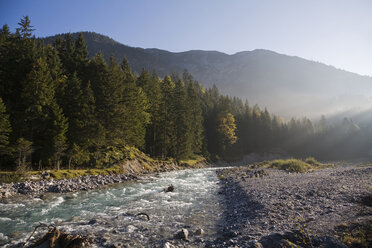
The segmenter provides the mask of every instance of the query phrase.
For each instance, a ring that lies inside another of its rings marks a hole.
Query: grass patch
[[[17,182],[21,182],[22,180],[22,175],[14,172],[0,172],[0,183],[6,183]]]
[[[349,247],[356,247],[365,248],[372,247],[372,228],[371,226],[372,222],[370,221],[366,223],[358,223],[346,224],[346,223],[337,227],[336,226],[336,230],[341,239],[341,241]]]
[[[310,157],[303,160],[297,159],[289,159],[283,160],[281,159],[270,161],[259,162],[252,165],[253,168],[257,168],[261,167],[266,168],[271,168],[288,171],[289,172],[297,172],[302,173],[319,169],[326,167],[330,165],[323,164],[317,161],[315,158]]]
[[[62,179],[69,179],[89,175],[106,175],[125,174],[125,170],[123,166],[126,161],[137,160],[143,167],[146,171],[151,172],[158,171],[163,164],[173,163],[177,161],[171,157],[165,160],[154,159],[134,147],[126,146],[120,148],[108,147],[100,158],[99,163],[96,164],[94,168],[52,170],[46,170],[49,174],[51,179],[59,180]],[[28,180],[38,180],[42,179],[41,175],[42,171],[32,171],[24,169],[22,170],[3,172],[0,171],[0,183],[22,182]],[[191,157],[191,159],[179,161],[179,165],[185,165],[185,167],[195,167],[198,163],[206,161],[203,157],[195,155]]]
[[[179,163],[182,164],[186,164],[190,166],[193,166],[206,160],[205,159],[205,158],[201,156],[195,155],[193,156],[189,159],[185,160],[180,160]]]
[[[152,172],[154,170],[148,163],[144,162],[143,161],[143,165],[146,170]]]

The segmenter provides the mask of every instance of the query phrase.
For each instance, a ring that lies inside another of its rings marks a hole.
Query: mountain
[[[209,87],[215,84],[223,93],[247,99],[251,105],[257,104],[285,117],[298,116],[318,117],[325,113],[335,113],[357,108],[361,110],[372,106],[372,78],[345,71],[317,62],[307,60],[294,56],[289,56],[263,49],[241,52],[231,55],[215,51],[204,51],[196,50],[177,53],[156,49],[148,49],[126,46],[106,36],[91,32],[83,32],[90,56],[94,56],[98,52],[102,52],[106,60],[112,53],[120,62],[124,56],[128,59],[134,71],[139,73],[143,67],[151,71],[155,68],[160,76],[174,72],[181,74],[186,69],[204,86]],[[62,34],[44,38],[45,43],[51,43]],[[77,37],[78,33],[73,33],[73,38]]]

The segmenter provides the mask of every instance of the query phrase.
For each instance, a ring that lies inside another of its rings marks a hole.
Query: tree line
[[[250,152],[264,153],[271,152],[296,156],[316,156],[324,159],[357,157],[367,155],[371,148],[372,134],[366,133],[351,120],[347,119],[337,125],[330,125],[324,117],[316,125],[306,118],[299,120],[293,119],[288,122],[260,108],[256,105],[252,107],[241,99],[220,94],[216,87],[205,89],[186,71],[181,75],[173,74],[160,78],[155,71],[149,72],[144,69],[137,75],[132,72],[128,61],[124,58],[119,63],[112,55],[107,63],[100,52],[90,59],[82,33],[75,41],[68,33],[64,38],[58,37],[52,45],[46,45],[31,34],[33,30],[28,17],[24,17],[14,33],[10,32],[9,27],[5,24],[0,31],[0,169],[14,169],[20,166],[30,166],[34,169],[69,167],[89,167],[106,166],[119,161],[124,157],[124,147],[136,147],[152,157],[162,159],[173,158],[178,160],[200,155],[213,159],[237,159]]]

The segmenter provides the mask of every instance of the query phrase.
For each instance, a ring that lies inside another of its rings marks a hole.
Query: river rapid
[[[40,222],[54,225],[64,231],[74,234],[79,234],[90,237],[94,240],[94,247],[109,247],[114,244],[119,247],[152,247],[163,246],[166,241],[181,242],[174,239],[174,234],[182,228],[188,229],[190,233],[188,247],[193,246],[197,247],[206,240],[211,240],[216,237],[218,225],[223,211],[218,194],[219,188],[215,168],[204,168],[206,169],[183,170],[147,176],[138,181],[118,184],[96,190],[63,194],[49,194],[42,199],[38,198],[20,198],[7,202],[0,203],[0,244],[10,248],[15,244],[26,240],[33,230]],[[167,193],[161,191],[172,184],[176,191]],[[39,228],[34,237],[39,237],[45,233],[46,229]],[[206,233],[201,236],[193,233],[199,229],[203,229]],[[142,212],[150,215],[150,221],[144,216],[135,216]]]

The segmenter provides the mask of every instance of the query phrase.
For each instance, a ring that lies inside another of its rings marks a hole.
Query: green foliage
[[[308,119],[291,119],[288,123],[278,116],[271,115],[267,109],[262,110],[256,105],[252,106],[238,98],[221,95],[216,87],[204,89],[186,70],[181,77],[175,74],[165,75],[163,79],[159,78],[155,71],[151,74],[144,68],[137,78],[126,59],[119,65],[113,57],[108,58],[101,54],[90,54],[90,58],[83,34],[76,35],[66,34],[55,39],[53,45],[44,45],[42,41],[32,37],[32,27],[28,17],[24,17],[20,22],[16,33],[11,33],[8,26],[4,25],[0,31],[0,100],[0,136],[1,168],[10,168],[14,170],[16,166],[27,165],[35,169],[52,168],[106,167],[113,164],[142,155],[127,148],[132,146],[154,157],[168,160],[173,158],[178,161],[189,161],[194,156],[203,156],[214,159],[235,160],[249,153],[272,153],[287,154],[298,157],[312,156],[323,159],[360,157],[372,152],[371,142],[372,134],[370,127],[359,126],[350,119],[346,118],[339,123],[330,124],[323,115],[318,123],[313,123]],[[275,166],[291,171],[305,171],[323,166],[312,157],[299,162],[279,163]],[[117,44],[112,40],[106,38],[102,42],[110,46]],[[96,34],[88,33],[89,38],[100,39]],[[139,61],[132,61],[137,69]]]
[[[271,168],[288,171],[289,172],[297,172],[302,173],[314,170],[316,169],[325,168],[327,165],[319,163],[318,161],[313,158],[307,158],[303,161],[304,160],[295,159],[291,159],[281,160],[277,160],[260,162],[253,164],[253,167],[260,167]]]
[[[27,38],[31,37],[32,33],[34,30],[33,28],[32,30],[31,22],[28,16],[24,16],[20,21],[18,24],[20,27],[16,29],[17,34],[21,35],[22,38]]]
[[[68,125],[67,120],[64,116],[61,109],[58,105],[55,98],[55,87],[52,83],[52,79],[45,60],[42,56],[36,62],[27,78],[28,82],[23,91],[23,99],[28,106],[25,111],[25,121],[28,125],[27,134],[30,140],[34,143],[35,147],[34,153],[35,159],[44,161],[53,160],[58,167],[63,151],[65,150],[66,134]]]
[[[32,144],[33,146],[32,142],[23,138],[19,138],[16,142],[15,147],[15,156],[17,156],[17,168],[25,168],[29,165],[29,161],[27,160],[33,151]]]
[[[17,182],[21,182],[22,180],[22,174],[21,174],[14,172],[0,172],[0,183],[6,183]]]
[[[125,144],[135,146],[140,148],[144,148],[145,144],[146,128],[150,121],[151,116],[148,112],[149,108],[149,102],[148,98],[146,94],[142,88],[136,85],[135,78],[132,73],[128,63],[124,58],[121,69],[124,77],[124,86],[123,103],[125,107],[125,116],[123,124],[123,137],[125,137]]]
[[[309,157],[307,158],[303,161],[315,167],[321,167],[322,165],[321,163],[317,161],[314,157]]]
[[[347,245],[349,247],[357,247],[364,248],[371,247],[372,245],[372,234],[371,221],[370,221],[366,223],[345,223],[336,227],[335,229],[337,233],[340,237],[343,243]]]
[[[237,139],[235,132],[236,129],[235,120],[234,116],[230,113],[221,113],[218,119],[218,131],[221,137],[221,140],[223,144],[230,145],[236,143]]]
[[[298,233],[296,235],[297,240],[298,238],[298,242],[295,242],[299,245],[301,245],[301,247],[310,248],[314,248],[312,236],[310,234],[307,229],[306,221],[305,219],[301,217],[297,217],[298,221],[296,224]]]
[[[9,116],[6,112],[6,108],[4,104],[2,99],[0,97],[0,154],[5,154],[9,153],[9,147],[8,149],[9,141],[9,137],[12,130],[11,127],[9,120]]]

